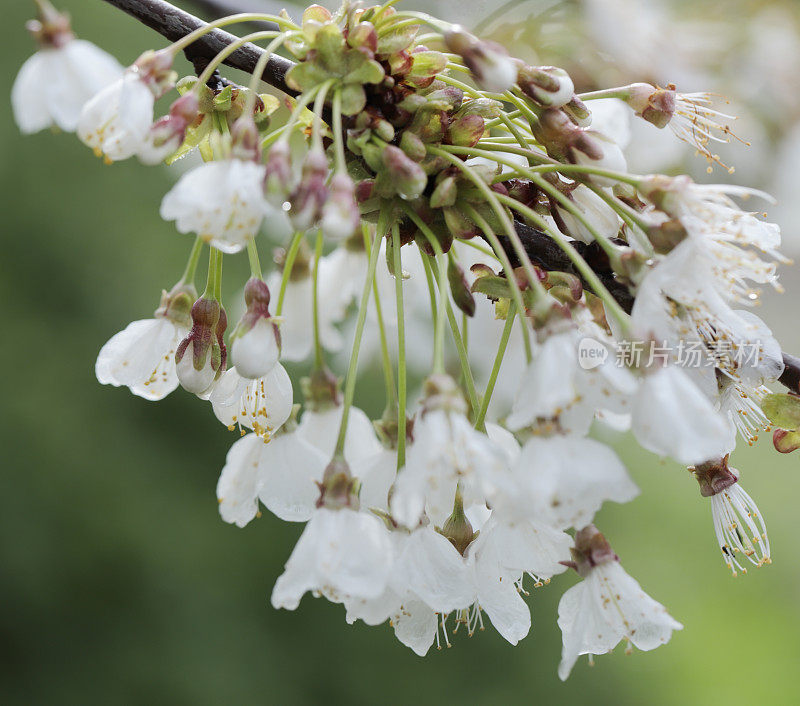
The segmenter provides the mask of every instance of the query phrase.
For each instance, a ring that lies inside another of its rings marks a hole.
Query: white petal
[[[234,443],[229,451],[217,485],[217,493],[220,515],[224,521],[243,527],[258,514],[258,501],[257,488],[259,481],[261,457],[266,445],[263,440],[254,434],[249,434]]]
[[[310,519],[314,511],[320,492],[317,483],[321,481],[329,459],[294,432],[276,435],[264,448],[261,457],[262,470],[257,488],[259,497],[266,507],[278,517],[285,521],[302,522]]]

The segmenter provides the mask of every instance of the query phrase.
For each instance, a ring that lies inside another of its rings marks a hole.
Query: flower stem
[[[200,236],[197,236],[191,250],[189,258],[182,276],[179,281],[180,283],[187,284],[193,284],[195,279],[195,275],[199,260],[203,248],[204,242]]]
[[[295,24],[283,17],[261,13],[241,13],[224,17],[219,19],[205,24],[178,40],[168,47],[168,50],[175,54],[183,50],[195,41],[201,38],[213,30],[219,28],[229,25],[238,23],[259,22],[271,22],[276,24],[284,29],[299,29]]]
[[[317,233],[315,249],[315,255],[313,271],[312,289],[313,307],[313,331],[314,353],[314,369],[318,371],[324,369],[324,360],[322,346],[320,338],[319,313],[319,295],[318,291],[319,281],[319,266],[322,254],[323,246],[323,235],[321,229]]]
[[[346,438],[350,407],[352,406],[354,396],[359,354],[367,313],[368,303],[377,266],[377,262],[380,252],[380,241],[383,236],[380,226],[385,224],[380,223],[371,249],[367,274],[362,293],[358,314],[353,345],[345,385],[342,416],[338,437],[333,457],[342,457]]]
[[[216,299],[216,282],[218,270],[217,265],[217,259],[220,251],[213,247],[209,247],[208,266],[207,280],[205,290],[202,296],[205,299]]]
[[[295,260],[303,239],[303,232],[296,232],[293,236],[289,249],[288,249],[284,263],[281,282],[276,310],[276,316],[280,316],[282,311],[286,291],[293,269]]]
[[[513,327],[516,316],[516,305],[511,301],[507,312],[505,325],[502,333],[494,363],[487,384],[475,422],[476,429],[481,430],[485,430],[485,418],[495,387],[497,379],[507,347]]]
[[[397,469],[401,468],[405,463],[406,420],[407,371],[406,364],[404,307],[401,245],[398,224],[393,224],[392,229],[392,251],[394,269],[398,342],[398,429],[397,452]]]
[[[347,171],[345,154],[345,146],[342,131],[341,106],[342,101],[341,96],[341,91],[336,90],[333,97],[332,106],[332,119],[337,171],[344,173]]]
[[[507,279],[511,285],[512,300],[516,304],[518,311],[525,312],[526,310],[519,285],[507,254],[493,230],[486,220],[472,207],[468,206],[465,210],[467,216],[471,218],[481,230],[500,259]],[[532,360],[532,350],[529,329],[523,316],[521,320],[523,324],[523,341],[525,349],[526,359],[528,363]]]
[[[263,272],[260,265],[258,251],[254,238],[247,241],[247,250],[251,272],[251,276],[260,279]]]
[[[602,299],[609,311],[625,330],[629,325],[629,317],[610,293],[594,271],[566,238],[557,230],[552,228],[541,216],[531,209],[510,197],[498,195],[499,199],[534,223],[557,243],[570,259],[597,296]]]
[[[394,376],[390,355],[389,354],[385,323],[379,293],[377,277],[373,279],[372,285],[373,295],[378,323],[381,350],[382,366],[386,391],[387,403],[393,408],[397,406],[397,391],[395,387]],[[367,225],[363,223],[362,228],[362,233],[366,254],[369,257],[371,253],[371,246],[369,236],[369,229]]]

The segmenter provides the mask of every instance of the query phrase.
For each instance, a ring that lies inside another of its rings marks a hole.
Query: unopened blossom
[[[565,592],[558,605],[558,624],[562,632],[563,643],[562,658],[558,672],[560,679],[566,680],[579,656],[583,654],[598,655],[610,652],[622,640],[644,651],[649,651],[668,642],[674,630],[680,630],[683,626],[672,618],[663,606],[646,594],[635,580],[626,573],[603,536],[592,524],[576,534],[574,555],[575,567],[583,580]]]
[[[137,156],[142,163],[149,165],[159,164],[176,151],[184,141],[188,127],[198,117],[199,103],[196,93],[192,91],[177,99],[172,105],[167,115],[153,123],[144,142],[138,151]]]
[[[163,292],[161,305],[152,318],[132,322],[122,331],[113,336],[102,348],[97,359],[95,370],[98,381],[102,384],[121,385],[127,386],[133,394],[153,401],[162,399],[177,387],[178,379],[175,363],[175,352],[181,340],[188,334],[191,324],[189,311],[196,294],[192,288],[179,285],[170,292]]]
[[[519,70],[518,80],[521,89],[534,100],[541,105],[558,108],[568,103],[574,94],[574,85],[572,80],[565,70],[557,67],[547,66],[533,67],[527,66]]]
[[[745,559],[757,567],[771,563],[770,547],[765,524],[762,516],[754,501],[739,483],[739,471],[728,465],[728,455],[699,465],[693,469],[703,497],[709,497],[711,501],[712,515],[715,533],[725,563],[735,576],[739,572],[746,573],[747,569],[741,563]]]
[[[120,161],[135,155],[146,145],[152,124],[155,100],[163,94],[174,81],[172,70],[172,55],[167,51],[145,53],[116,81],[99,92],[84,105],[77,126],[78,137],[98,155],[109,161]]]
[[[590,137],[593,148],[591,153],[579,150],[573,150],[574,163],[597,169],[621,173],[627,172],[627,162],[621,148],[613,139],[602,133],[592,130],[586,130],[586,136]],[[613,186],[617,181],[612,178],[591,174],[592,181],[602,186]]]
[[[278,362],[265,376],[255,379],[242,377],[234,366],[221,376],[209,398],[216,416],[224,424],[230,428],[240,427],[250,429],[267,440],[290,416],[293,404],[292,387],[291,381],[285,369]]]
[[[175,221],[177,229],[182,233],[194,232],[212,246],[225,253],[239,252],[255,237],[267,212],[267,207],[263,192],[265,166],[249,160],[232,158],[206,163],[186,173],[162,200],[160,212],[162,218]]]
[[[481,41],[456,24],[445,35],[445,40],[449,50],[461,56],[465,64],[470,70],[476,82],[484,90],[494,92],[504,92],[513,86],[517,79],[518,67],[517,62],[509,56],[503,48],[491,42]]]
[[[286,564],[285,572],[278,578],[272,593],[271,602],[274,607],[293,610],[298,607],[301,597],[308,591],[318,592],[333,602],[341,602],[349,598],[374,598],[383,593],[389,578],[393,560],[392,546],[387,528],[375,515],[346,508],[336,509],[321,507],[311,517]]]
[[[204,395],[208,393],[215,382],[225,370],[227,362],[227,350],[222,337],[226,329],[227,321],[225,311],[215,299],[200,298],[194,304],[191,311],[192,327],[188,334],[179,344],[175,356],[178,379],[182,387],[188,391],[198,395]]]
[[[247,308],[231,337],[231,359],[241,376],[253,379],[262,377],[270,372],[278,361],[281,350],[280,330],[270,315],[269,308],[271,296],[268,286],[259,278],[252,277],[245,286],[244,297]]]
[[[268,441],[256,434],[248,434],[235,442],[229,451],[217,485],[217,493],[220,515],[224,521],[243,527],[257,515],[259,500],[281,520],[295,522],[305,522],[312,517],[319,494],[319,484],[328,461],[324,455],[297,435],[296,430],[280,431]]]
[[[328,191],[328,197],[321,211],[320,226],[324,235],[334,241],[342,241],[360,230],[360,214],[358,206],[355,200],[353,181],[346,173],[337,172],[331,179]]]
[[[328,199],[329,190],[326,184],[328,173],[328,166],[327,159],[322,149],[312,148],[307,154],[304,160],[300,180],[289,198],[290,207],[289,216],[293,227],[299,231],[304,231],[312,227],[322,217],[322,210]]]
[[[57,12],[47,3],[40,3],[40,19],[27,25],[39,45],[39,50],[23,64],[13,84],[11,98],[15,121],[22,133],[29,134],[54,126],[69,133],[75,131],[84,104],[98,92],[122,77],[123,69],[116,59],[90,42],[75,38],[71,30],[69,20],[66,16]]]

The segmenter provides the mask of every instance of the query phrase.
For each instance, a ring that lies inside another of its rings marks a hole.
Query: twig
[[[174,42],[207,23],[163,0],[103,0],[113,6],[124,11],[169,40]],[[212,59],[227,46],[237,40],[235,36],[218,28],[209,32],[186,49],[186,56],[196,67]],[[277,55],[272,55],[261,77],[266,83],[291,95],[297,94],[286,85],[285,78],[287,72],[294,64],[289,60]],[[228,66],[252,74],[259,58],[265,51],[252,44],[246,44],[231,54],[223,63]]]

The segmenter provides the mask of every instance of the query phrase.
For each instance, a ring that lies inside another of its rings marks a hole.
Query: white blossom
[[[11,98],[15,119],[21,131],[27,134],[34,133],[52,126],[68,132],[76,130],[83,106],[97,93],[122,77],[123,69],[116,59],[90,42],[79,39],[70,39],[60,46],[42,48],[25,62],[19,72],[12,87]]]
[[[558,624],[562,632],[563,642],[562,659],[557,673],[563,681],[568,677],[579,655],[585,654],[598,655],[610,652],[622,639],[644,651],[649,651],[668,642],[674,630],[680,630],[683,626],[672,618],[663,606],[645,593],[634,579],[627,574],[615,558],[590,568],[582,581],[565,592],[558,605]]]
[[[287,372],[280,364],[276,364],[265,376],[255,379],[242,377],[235,367],[229,369],[222,375],[211,393],[210,398],[214,413],[221,422],[232,429],[237,426],[250,429],[266,440],[289,418],[293,404],[293,393],[291,381]]]
[[[182,233],[194,232],[214,247],[225,253],[239,252],[255,237],[267,212],[267,207],[263,192],[265,167],[258,163],[233,158],[206,163],[186,173],[163,199],[160,212],[163,219],[175,221],[177,229]]]
[[[135,321],[111,338],[102,348],[98,356],[95,368],[97,378],[100,383],[116,386],[127,385],[133,394],[153,401],[162,399],[179,385],[175,362],[175,352],[180,341],[187,335],[189,328],[163,316],[154,318]]]
[[[387,583],[393,560],[392,544],[386,526],[374,515],[349,509],[330,509],[323,507],[314,513],[305,528],[272,592],[272,605],[277,608],[296,609],[303,594],[308,591],[318,592],[333,602],[342,602],[348,598],[375,598],[383,592]]]

